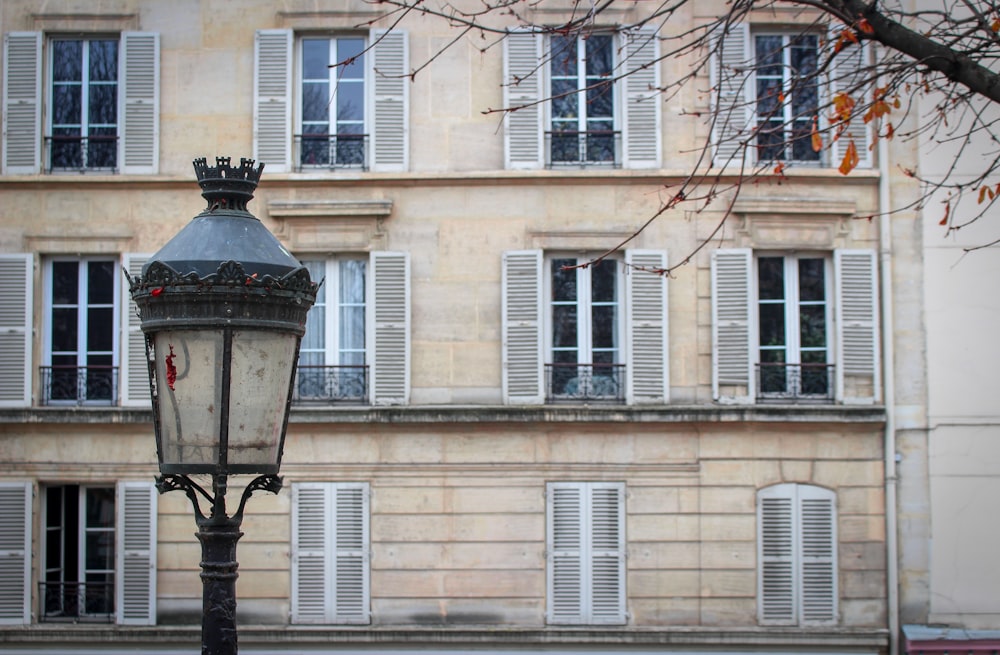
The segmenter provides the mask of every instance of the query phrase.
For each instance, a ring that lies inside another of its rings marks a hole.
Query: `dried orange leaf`
[[[855,144],[853,139],[851,139],[848,144],[843,158],[839,168],[840,174],[847,175],[859,164],[859,158]]]
[[[814,117],[811,130],[811,145],[814,152],[820,152],[823,147],[823,141],[818,129],[818,120]]]

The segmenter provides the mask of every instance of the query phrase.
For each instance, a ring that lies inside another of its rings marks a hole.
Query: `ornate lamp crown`
[[[231,157],[216,157],[216,166],[212,167],[208,166],[206,158],[194,159],[193,164],[202,195],[208,203],[208,209],[230,209],[246,211],[246,205],[252,198],[264,168],[264,162],[254,169],[254,159],[241,158],[239,167],[231,166]]]

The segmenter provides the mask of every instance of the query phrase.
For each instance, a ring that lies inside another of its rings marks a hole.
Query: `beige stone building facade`
[[[123,0],[99,3],[6,1],[0,7],[4,101],[0,208],[0,643],[10,653],[124,647],[174,653],[195,647],[200,619],[199,547],[188,499],[153,489],[156,464],[142,342],[121,268],[133,272],[203,207],[190,166],[194,157],[249,156],[267,164],[250,209],[325,285],[306,331],[282,466],[285,490],[251,498],[239,548],[240,641],[245,652],[441,650],[887,653],[900,625],[898,580],[924,580],[927,564],[914,555],[902,575],[896,511],[896,443],[920,443],[925,428],[921,242],[918,215],[864,220],[914,188],[888,162],[912,156],[901,143],[870,151],[858,172],[843,178],[824,156],[742,191],[722,231],[726,201],[699,212],[671,208],[600,265],[577,267],[622,242],[662,208],[711,133],[705,116],[714,99],[697,89],[662,99],[648,89],[683,71],[686,62],[660,58],[654,30],[615,30],[640,18],[645,3],[625,3],[588,39],[518,33],[485,52],[438,21],[413,15],[397,22],[369,3]],[[733,32],[747,52],[786,36],[799,17],[770,14]],[[572,109],[550,98],[601,73],[600,66],[635,71]],[[538,21],[557,23],[570,3],[542,2]],[[650,273],[693,254],[689,263],[668,276]],[[545,58],[557,37],[572,57]],[[535,68],[534,86],[506,83]],[[720,147],[715,172],[733,177]],[[483,109],[524,104],[506,117]]]

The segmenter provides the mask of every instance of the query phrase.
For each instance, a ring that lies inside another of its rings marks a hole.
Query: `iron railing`
[[[61,365],[57,366],[41,366],[40,371],[42,387],[42,405],[64,404],[88,404],[109,405],[117,402],[118,392],[119,369],[115,366],[82,366]]]
[[[93,136],[59,135],[61,136],[45,136],[45,157],[47,172],[116,172],[118,167],[117,163],[118,153],[118,137],[114,135],[97,135]]]
[[[620,167],[622,162],[621,149],[621,131],[607,130],[572,131],[550,131],[545,133],[547,159],[547,165],[551,168],[567,166],[593,166]]]
[[[294,387],[292,401],[296,403],[365,403],[368,398],[368,365],[299,365],[297,372],[297,378]]]
[[[297,171],[316,169],[325,169],[329,170],[350,169],[368,170],[369,157],[368,145],[369,134],[300,134],[292,136],[294,149],[293,159]]]
[[[547,402],[571,401],[569,402],[594,401],[616,403],[624,402],[625,398],[624,390],[625,364],[579,364],[547,363],[545,367]]]
[[[75,621],[82,620],[98,622],[102,621],[113,622],[115,614],[114,601],[115,595],[114,582],[78,582],[61,581],[57,582],[39,582],[41,604],[41,621]]]
[[[758,363],[756,367],[757,400],[763,402],[771,401],[816,402],[832,402],[834,398],[835,379],[834,381],[835,368],[834,364],[810,363],[795,364],[775,363]]]

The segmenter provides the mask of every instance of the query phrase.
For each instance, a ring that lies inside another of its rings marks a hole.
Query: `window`
[[[157,34],[138,32],[67,37],[57,36],[48,41],[48,68],[44,74],[46,85],[42,84],[42,34],[38,32],[13,32],[5,35],[5,83],[4,90],[5,130],[3,136],[3,173],[8,174],[35,174],[42,166],[47,172],[156,173],[158,169],[159,101],[159,39]]]
[[[617,32],[596,30],[585,34],[544,36],[529,31],[513,32],[504,38],[505,92],[504,107],[516,108],[505,117],[505,156],[507,168],[540,168],[544,166],[624,166],[630,168],[659,168],[661,146],[659,108],[658,36],[653,28]]]
[[[622,314],[620,304],[623,282],[621,262],[609,259],[593,265],[584,266],[591,259],[587,257],[557,257],[548,258],[550,346],[547,361],[547,395],[548,399],[587,399],[624,400],[624,380],[621,350]]]
[[[757,159],[768,161],[772,160],[819,161],[820,153],[812,149],[810,134],[814,121],[818,122],[819,106],[819,87],[815,77],[818,60],[818,36],[809,34],[755,34],[753,38],[755,62],[755,88],[757,127]]]
[[[620,161],[618,139],[618,134],[615,130],[615,85],[610,81],[615,69],[613,34],[550,36],[550,130],[548,134],[551,165],[572,163],[587,164],[615,164]]]
[[[711,71],[713,92],[711,122],[715,166],[723,167],[782,161],[828,166],[839,165],[849,144],[854,142],[861,167],[872,167],[869,126],[860,120],[853,120],[835,140],[829,130],[827,103],[842,89],[867,97],[871,97],[873,82],[865,79],[870,52],[867,45],[849,45],[832,58],[829,68],[817,74],[818,64],[825,55],[821,49],[837,40],[820,33],[782,32],[772,29],[756,29],[744,23],[726,27],[714,36]],[[818,153],[812,149],[811,134],[814,124],[821,133],[826,147]]]
[[[880,399],[878,340],[877,268],[873,250],[836,250],[830,255],[755,253],[748,249],[721,249],[712,253],[712,278],[713,396],[720,402],[811,402],[874,403]]]
[[[118,263],[110,259],[56,259],[48,262],[45,296],[47,326],[46,363],[42,368],[43,404],[113,404],[118,398],[117,331]]]
[[[832,491],[815,486],[789,483],[771,486],[759,491],[757,501],[758,535],[758,615],[761,623],[787,625],[830,625],[837,621],[837,563],[836,496]]]
[[[299,35],[283,30],[258,30],[255,45],[254,157],[274,172],[358,169],[385,171],[404,171],[408,168],[407,125],[409,74],[406,32],[399,30],[375,30],[368,34],[355,33],[333,34],[309,33]]]
[[[590,260],[585,256],[544,255],[540,250],[506,252],[503,259],[503,299],[502,310],[503,340],[503,395],[507,404],[534,404],[559,401],[623,401],[630,404],[667,402],[668,388],[666,278],[656,272],[666,267],[666,255],[663,251],[627,250],[623,260],[609,260],[597,265],[572,267]]]
[[[369,489],[367,483],[299,483],[292,486],[292,623],[343,624],[368,624],[370,620],[370,572]]]
[[[828,301],[828,260],[821,256],[757,256],[757,281],[759,350],[757,376],[758,395],[762,398],[832,398],[833,382],[828,333],[830,323]]]
[[[367,259],[342,258],[330,260],[301,260],[313,280],[325,280],[307,319],[306,331],[301,346],[294,400],[363,401],[368,398],[368,372],[365,343],[366,321],[365,291],[366,287]]]
[[[550,624],[622,624],[626,623],[625,590],[625,489],[623,483],[589,482],[560,482],[547,484],[547,619]]]

